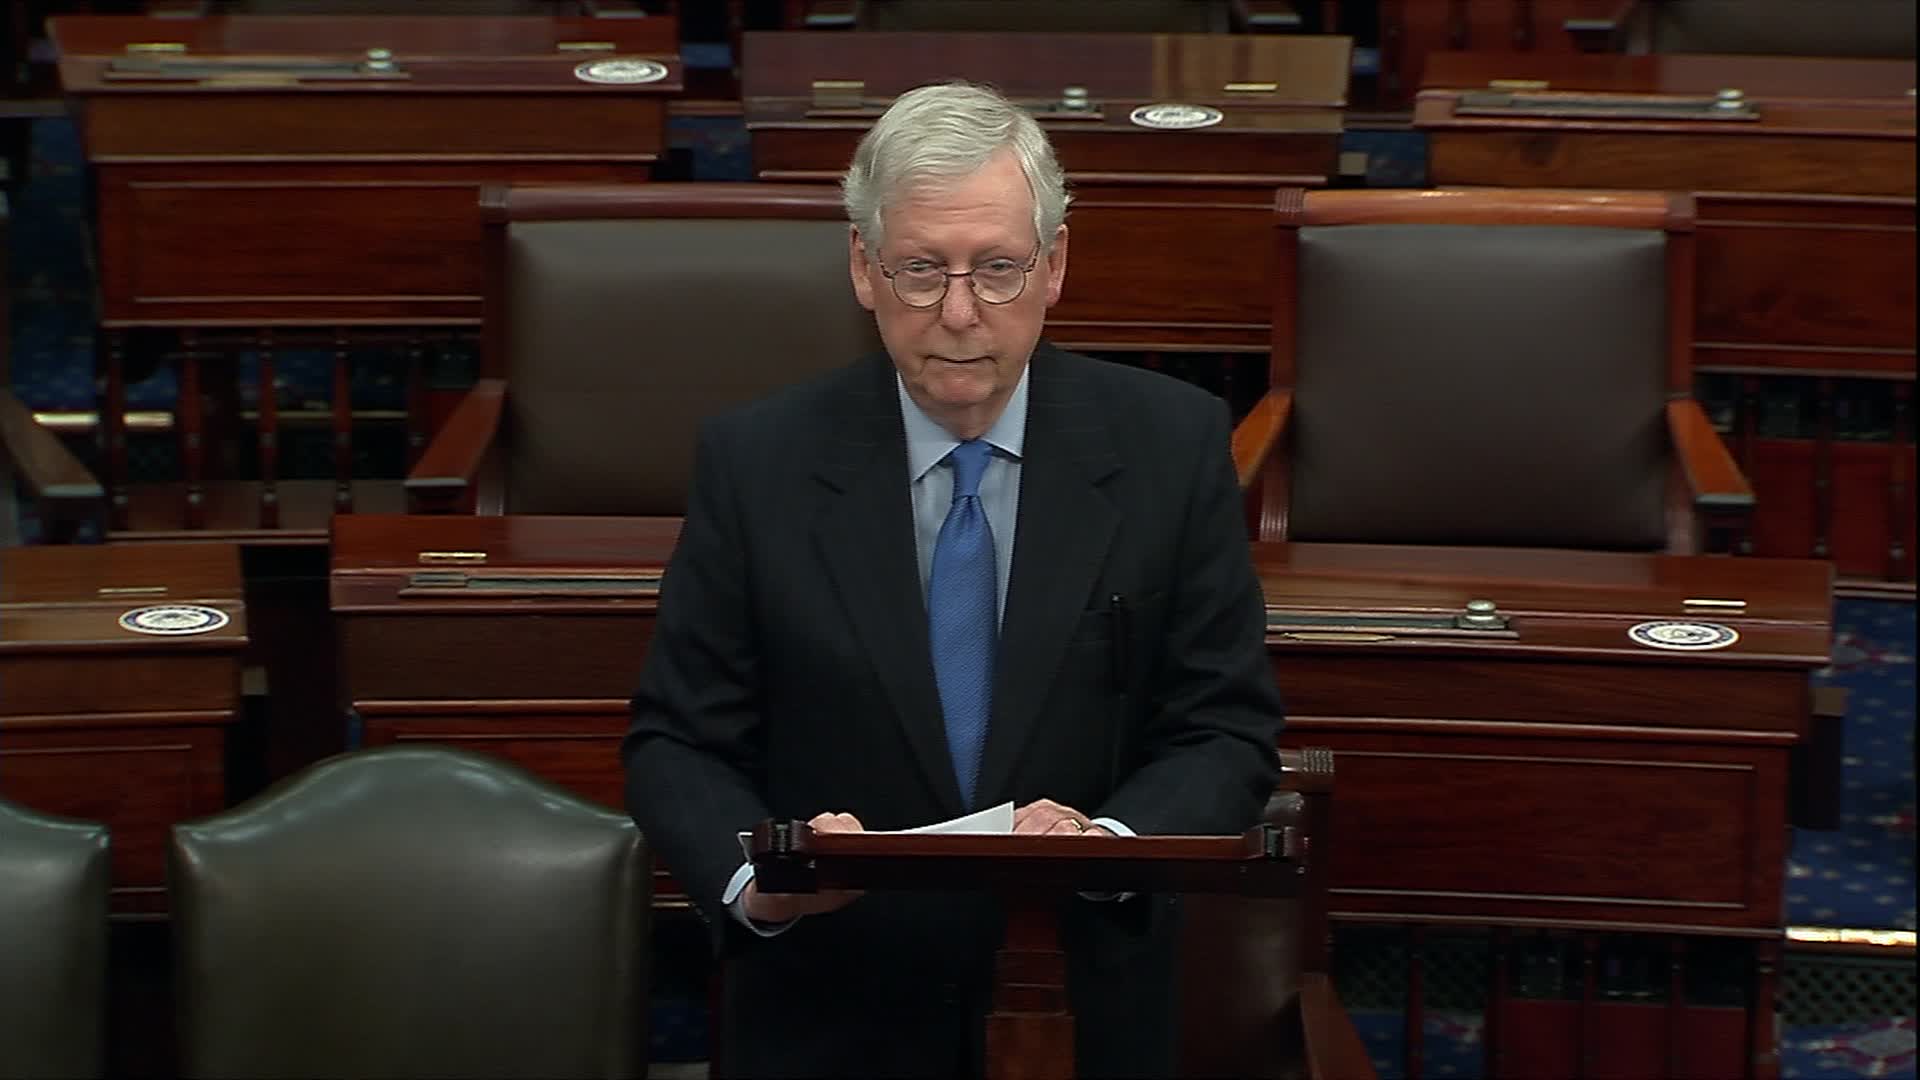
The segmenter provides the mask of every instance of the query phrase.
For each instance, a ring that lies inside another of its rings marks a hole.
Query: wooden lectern
[[[1067,1001],[1064,958],[1054,919],[1060,899],[1078,891],[1175,891],[1279,897],[1295,894],[1304,870],[1305,853],[1292,830],[1260,826],[1239,837],[1075,837],[960,834],[817,834],[802,822],[767,821],[755,828],[751,849],[757,878],[768,891],[809,892],[819,889],[983,889],[1002,893],[1010,901],[1006,938],[996,957],[993,1007],[987,1018],[987,1076],[996,1080],[1067,1080],[1074,1075],[1074,1020]]]
[[[1181,933],[1182,1074],[1374,1076],[1367,1055],[1337,999],[1327,974],[1324,919],[1326,804],[1332,781],[1332,757],[1323,750],[1282,753],[1283,780],[1262,824],[1240,836],[1076,837],[906,833],[820,834],[801,822],[771,820],[756,826],[749,847],[760,887],[770,892],[812,892],[820,889],[992,891],[1007,901],[1007,930],[995,960],[995,979],[986,1029],[986,1075],[995,1080],[1047,1080],[1074,1076],[1075,1033],[1057,924],[1060,902],[1078,892],[1182,892],[1189,902]],[[1238,970],[1235,956],[1263,934],[1257,922],[1287,919],[1301,976],[1296,991],[1278,970]],[[1263,900],[1300,900],[1292,918],[1258,907]],[[1211,990],[1238,999],[1223,1006]]]

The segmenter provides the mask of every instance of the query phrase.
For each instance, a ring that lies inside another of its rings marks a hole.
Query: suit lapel
[[[842,600],[850,623],[905,731],[914,759],[949,816],[964,812],[945,736],[943,717],[933,677],[926,610],[920,594],[918,564],[914,547],[905,440],[892,367],[881,357],[850,399],[846,410],[836,421],[833,453],[817,474],[825,491],[814,526],[814,542]]]
[[[1120,465],[1089,389],[1050,358],[1051,346],[1040,346],[1031,369],[1028,427],[1024,447],[1015,549],[996,662],[993,707],[977,795],[982,806],[1005,797],[1016,765],[1039,719],[1039,712],[1105,560],[1120,515],[1101,485]]]

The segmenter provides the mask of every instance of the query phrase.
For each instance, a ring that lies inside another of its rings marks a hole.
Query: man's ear
[[[850,226],[848,231],[849,241],[849,266],[851,279],[856,298],[863,308],[872,311],[876,307],[870,269],[870,261],[866,252],[858,228]]]
[[[1066,271],[1068,247],[1068,228],[1063,223],[1057,230],[1053,246],[1046,259],[1047,269],[1047,306],[1051,307],[1059,301],[1062,295]]]

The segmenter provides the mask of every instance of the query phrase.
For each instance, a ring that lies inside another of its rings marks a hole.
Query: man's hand
[[[1073,836],[1084,835],[1113,835],[1103,827],[1092,824],[1087,815],[1073,808],[1045,799],[1041,799],[1016,809],[1013,832],[1017,834],[1052,834]]]
[[[772,924],[784,923],[802,916],[828,913],[843,907],[860,897],[863,892],[852,890],[821,891],[814,893],[760,894],[756,882],[749,881],[741,895],[742,908],[748,917],[757,922]],[[815,832],[826,833],[864,832],[864,826],[855,815],[843,813],[821,813],[807,823]]]

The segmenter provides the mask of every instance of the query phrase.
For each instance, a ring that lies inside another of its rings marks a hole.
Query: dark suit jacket
[[[624,745],[630,809],[641,828],[725,939],[727,1016],[722,1060],[740,1075],[953,1075],[974,1072],[1000,911],[986,896],[868,895],[839,912],[802,919],[778,938],[755,938],[721,909],[718,896],[742,861],[735,833],[769,816],[805,819],[825,810],[854,812],[869,829],[909,828],[965,813],[946,747],[914,547],[904,436],[893,366],[882,354],[712,420],[701,430],[687,523],[665,578],[660,614]],[[1263,645],[1263,612],[1229,455],[1228,415],[1219,400],[1169,378],[1041,346],[1032,359],[1018,522],[977,805],[1048,797],[1148,834],[1235,834],[1254,824],[1277,779],[1273,750],[1282,714]],[[1140,897],[1116,904],[1076,900],[1062,913],[1082,1071],[1090,1075],[1165,1072],[1174,1050],[1172,898]],[[1116,649],[1110,596],[1126,598],[1128,642]]]

